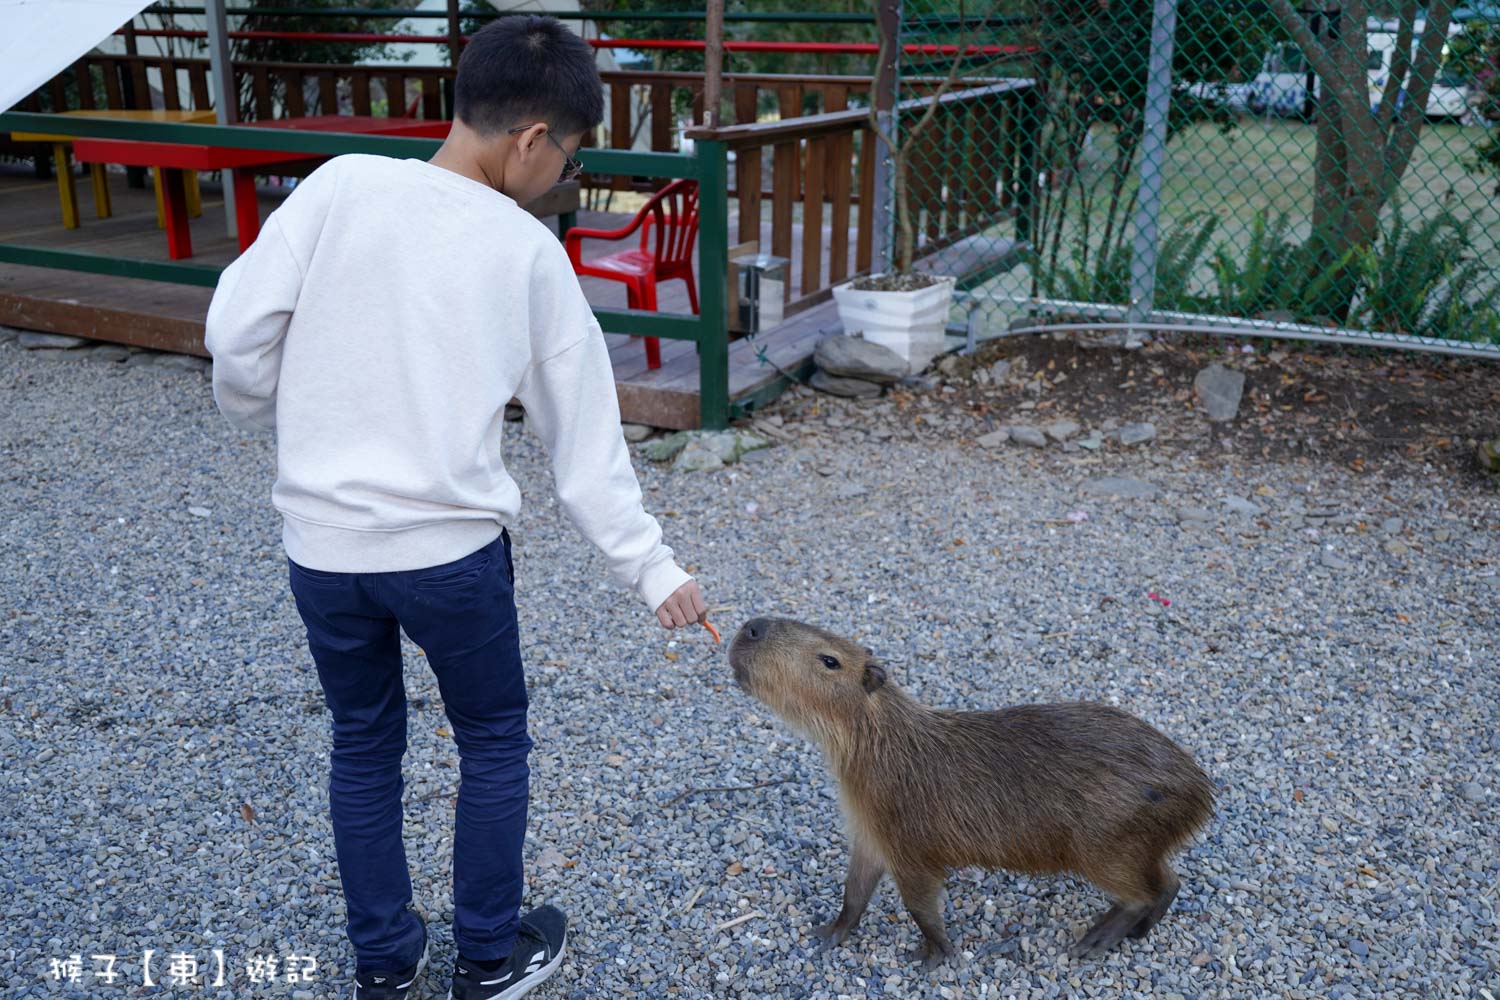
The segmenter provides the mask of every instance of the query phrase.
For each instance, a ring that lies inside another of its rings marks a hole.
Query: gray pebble
[[[1047,441],[1045,434],[1040,430],[1034,427],[1026,425],[1016,425],[1010,427],[1009,436],[1012,441],[1034,448],[1045,448]]]

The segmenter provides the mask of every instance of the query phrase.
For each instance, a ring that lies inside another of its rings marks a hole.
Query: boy
[[[612,575],[635,590],[668,629],[707,620],[704,600],[647,513],[622,435],[611,367],[601,332],[556,237],[521,207],[580,169],[574,157],[586,131],[602,120],[602,90],[589,46],[555,19],[511,15],[479,31],[463,53],[456,80],[456,122],[431,161],[359,155],[338,156],[313,172],[268,219],[255,244],[223,273],[208,311],[206,344],[214,359],[213,392],[221,411],[236,427],[276,429],[279,462],[272,500],[281,514],[291,587],[332,717],[330,809],[356,967],[354,996],[360,1000],[406,996],[426,964],[426,923],[414,910],[401,832],[406,713],[398,628],[420,646],[435,674],[462,760],[454,839],[454,937],[458,951],[450,999],[511,1000],[530,991],[560,964],[567,918],[552,905],[519,916],[530,750],[508,531],[522,499],[500,458],[505,405],[514,395],[550,453],[560,503],[580,532],[606,555]]]

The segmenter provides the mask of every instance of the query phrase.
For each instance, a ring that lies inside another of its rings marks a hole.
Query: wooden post
[[[216,120],[221,126],[237,123],[237,91],[234,85],[228,42],[227,23],[224,0],[206,0],[205,11],[209,41],[210,72],[216,97],[215,104]],[[237,220],[235,204],[236,191],[230,176],[224,176],[222,180],[227,235],[234,239],[237,235]]]
[[[724,0],[707,0],[705,34],[705,70],[702,126],[711,129],[718,128],[720,123],[720,110],[722,89]]]

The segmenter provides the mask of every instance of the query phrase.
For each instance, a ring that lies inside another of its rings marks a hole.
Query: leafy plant
[[[1355,310],[1360,324],[1377,330],[1459,340],[1495,340],[1500,332],[1500,319],[1493,302],[1497,287],[1482,288],[1484,272],[1470,236],[1471,223],[1459,221],[1446,209],[1413,227],[1395,210],[1376,247],[1360,253],[1357,266],[1363,292]]]
[[[1080,245],[1071,249],[1067,264],[1057,266],[1033,257],[1039,283],[1047,295],[1085,301],[1122,303],[1129,300],[1133,246],[1122,236],[1108,245],[1099,247],[1091,257]],[[1204,265],[1208,247],[1220,220],[1211,213],[1193,213],[1178,221],[1161,241],[1158,260],[1155,305],[1157,309],[1190,311],[1204,306],[1207,300],[1189,290],[1193,280]]]
[[[1231,255],[1229,244],[1220,244],[1214,252],[1212,265],[1217,287],[1214,309],[1229,315],[1253,316],[1272,311],[1289,313],[1300,322],[1328,316],[1331,307],[1349,287],[1355,273],[1351,267],[1357,252],[1350,249],[1330,264],[1322,265],[1312,247],[1313,241],[1302,244],[1290,238],[1288,218],[1282,213],[1271,223],[1262,210],[1252,219],[1250,237],[1242,261]]]

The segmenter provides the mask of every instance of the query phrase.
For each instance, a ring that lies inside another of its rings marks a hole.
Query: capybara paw
[[[835,947],[842,944],[847,938],[850,931],[849,927],[841,925],[837,920],[814,928],[811,933],[820,940],[824,949]]]
[[[909,956],[913,961],[922,963],[924,971],[932,971],[941,965],[954,954],[954,950],[950,943],[934,947],[930,942],[925,942],[911,951]]]
[[[1111,906],[1069,951],[1073,958],[1092,958],[1107,952],[1121,941],[1146,915],[1146,908],[1116,904]]]

